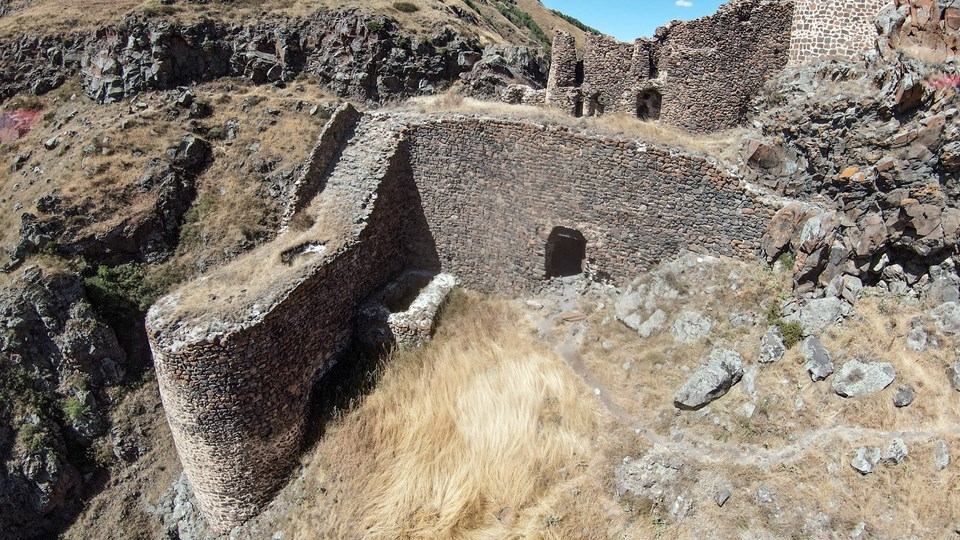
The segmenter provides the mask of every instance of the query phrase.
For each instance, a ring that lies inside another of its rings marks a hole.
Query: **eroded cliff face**
[[[80,74],[85,94],[102,103],[115,102],[144,91],[161,90],[228,77],[244,77],[256,83],[288,83],[299,77],[314,76],[319,84],[339,96],[363,102],[381,102],[440,91],[461,80],[474,91],[487,94],[512,81],[542,86],[546,79],[546,61],[541,49],[502,45],[482,46],[477,39],[460,37],[448,29],[431,36],[408,35],[391,20],[359,15],[352,12],[320,12],[304,18],[276,17],[247,24],[204,22],[186,25],[171,23],[163,20],[131,18],[122,23],[92,32],[53,36],[25,36],[4,46],[0,56],[0,102],[23,90],[40,94],[61,86],[71,75]]]

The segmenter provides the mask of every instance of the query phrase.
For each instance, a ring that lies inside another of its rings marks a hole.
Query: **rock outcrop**
[[[46,274],[37,267],[28,267],[0,292],[0,313],[5,322],[0,341],[0,456],[0,536],[7,538],[37,537],[51,534],[80,508],[80,497],[89,467],[85,453],[95,438],[107,434],[109,401],[104,389],[128,382],[129,368],[126,355],[113,331],[95,312],[86,295],[83,281],[75,275],[56,273]]]
[[[448,29],[433,36],[408,36],[392,20],[353,13],[320,11],[304,18],[274,17],[243,25],[207,21],[186,25],[155,19],[129,18],[120,24],[89,33],[55,36],[25,36],[0,48],[0,103],[18,92],[44,93],[63,84],[71,76],[79,73],[85,93],[101,103],[111,103],[144,91],[166,89],[230,76],[247,78],[255,83],[287,83],[302,75],[314,75],[320,84],[339,96],[363,102],[378,102],[441,91],[462,79],[470,92],[491,96],[507,84],[519,83],[542,86],[546,78],[546,63],[541,49],[516,46],[482,46],[476,39],[460,37]]]

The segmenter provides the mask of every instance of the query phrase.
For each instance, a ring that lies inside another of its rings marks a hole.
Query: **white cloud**
[[[681,7],[688,8],[693,6],[693,2],[688,0],[676,0],[675,5]]]

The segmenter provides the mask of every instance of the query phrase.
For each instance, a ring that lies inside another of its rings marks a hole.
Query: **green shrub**
[[[43,449],[51,446],[50,434],[38,424],[27,423],[21,425],[17,433],[17,437],[22,446],[29,452],[37,452]]]
[[[779,256],[775,261],[780,263],[784,269],[792,270],[796,263],[796,259],[794,255],[790,252],[785,252]]]
[[[463,0],[465,4],[473,10],[478,13],[480,13],[480,11],[478,7],[472,0]]]
[[[183,268],[170,264],[153,267],[130,263],[112,267],[100,266],[94,275],[85,279],[85,284],[89,298],[95,309],[111,323],[127,321],[141,317],[152,304],[175,285],[184,279],[185,273]]]
[[[367,22],[366,27],[369,31],[374,33],[378,33],[384,30],[385,24],[383,21],[374,19]]]
[[[72,424],[76,424],[91,414],[92,411],[89,405],[75,396],[70,396],[63,401],[62,408],[64,415]]]
[[[393,8],[400,12],[407,13],[411,13],[419,11],[419,7],[415,4],[410,2],[393,2]]]
[[[797,322],[785,322],[781,320],[777,323],[782,335],[784,344],[789,350],[803,339],[803,328],[801,324]]]

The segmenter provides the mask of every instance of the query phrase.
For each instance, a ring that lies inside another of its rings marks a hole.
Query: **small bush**
[[[384,30],[385,26],[384,22],[380,20],[371,20],[366,23],[366,27],[369,31],[374,33],[378,33]]]
[[[393,4],[393,8],[400,12],[407,13],[411,13],[419,11],[419,7],[415,4],[410,2],[396,2]]]
[[[785,252],[779,256],[776,260],[776,262],[780,263],[783,268],[787,270],[792,270],[795,266],[796,262],[796,258],[793,254],[789,252]]]
[[[781,320],[777,325],[781,332],[783,338],[784,344],[788,349],[793,347],[801,341],[803,337],[803,328],[801,324],[797,322],[785,322]]]
[[[84,401],[82,401],[75,396],[70,396],[64,400],[62,407],[64,415],[73,425],[78,423],[91,414],[92,410]]]
[[[472,0],[463,0],[465,4],[473,10],[478,13],[480,13],[480,10]]]

